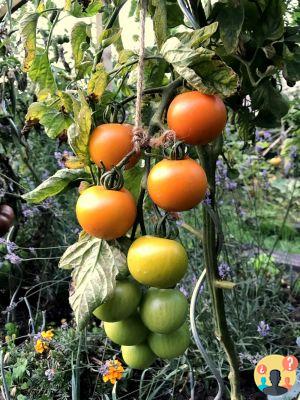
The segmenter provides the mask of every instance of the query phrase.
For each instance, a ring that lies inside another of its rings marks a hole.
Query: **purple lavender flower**
[[[264,321],[260,321],[257,327],[257,330],[262,337],[264,337],[268,335],[270,331],[270,326]]]
[[[31,207],[26,204],[23,204],[22,207],[22,212],[23,216],[27,219],[31,218],[35,216],[39,213],[39,209],[36,207],[35,206]]]
[[[219,264],[218,268],[218,272],[221,279],[225,279],[229,277],[230,277],[231,268],[230,267],[227,263],[223,262]]]
[[[103,376],[107,374],[108,374],[110,365],[108,361],[107,361],[101,365],[98,370],[99,370],[99,373]]]
[[[23,261],[22,260],[19,256],[14,253],[10,253],[8,254],[4,257],[4,258],[10,262],[12,264],[18,265],[19,264]]]
[[[41,340],[41,332],[38,332],[34,337],[33,339],[35,344],[40,338]]]
[[[211,205],[210,191],[208,190],[207,190],[205,195],[205,199],[203,200],[203,204],[210,205]]]
[[[181,293],[183,293],[184,296],[188,297],[189,294],[187,290],[182,286],[181,285],[179,289]]]
[[[4,238],[0,238],[0,244],[6,244],[6,239]]]
[[[15,243],[8,240],[7,239],[6,244],[8,253],[13,253],[18,247]]]
[[[228,190],[232,191],[236,189],[237,187],[237,183],[233,181],[232,181],[227,178],[225,181],[225,188]]]
[[[272,136],[271,135],[270,131],[264,131],[263,134],[263,136],[266,141],[270,140]]]
[[[70,157],[74,154],[73,153],[66,150],[65,149],[62,153],[60,152],[54,152],[54,156],[57,161],[58,165],[62,168],[65,168],[65,161]]]

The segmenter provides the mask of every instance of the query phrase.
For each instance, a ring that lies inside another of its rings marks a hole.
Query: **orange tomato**
[[[126,234],[127,232],[132,226],[135,220],[137,211],[135,201],[130,192],[123,188],[120,191],[108,190],[101,186],[92,186],[82,192],[78,199],[76,206],[76,213],[78,221],[84,231],[95,237],[110,240],[118,238]]]
[[[226,124],[227,114],[225,106],[222,100],[217,95],[209,95],[203,94],[197,91],[191,91],[180,94],[174,98],[169,107],[167,115],[167,120],[169,128],[175,132],[178,139],[193,145],[206,144],[212,141],[220,135]]]
[[[155,204],[167,211],[183,211],[188,210],[194,207],[204,199],[207,188],[207,178],[204,170],[197,162],[189,158],[181,160],[171,160],[165,159],[156,164],[150,171],[147,182],[147,186],[149,195]]]
[[[133,148],[133,141],[132,143],[133,135],[133,126],[128,124],[109,123],[97,126],[92,133],[89,142],[89,151],[91,159],[95,164],[101,167],[101,162],[104,164],[107,171],[120,162]],[[139,159],[139,155],[134,154],[130,159],[126,166],[126,169],[133,167]]]

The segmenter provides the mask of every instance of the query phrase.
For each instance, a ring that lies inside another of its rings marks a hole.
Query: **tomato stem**
[[[218,262],[217,239],[216,228],[210,212],[207,207],[203,206],[203,244],[204,258],[207,275],[207,279],[211,298],[215,324],[215,334],[225,351],[230,368],[229,378],[231,389],[231,400],[241,400],[240,388],[239,367],[238,359],[234,343],[229,332],[226,317],[223,290],[218,284],[219,280],[218,271]],[[216,162],[222,147],[222,138],[215,141],[212,145],[203,146],[198,148],[198,154],[201,161],[202,165],[206,172],[209,184],[211,203],[211,208],[216,212],[215,195],[216,184],[215,182]]]

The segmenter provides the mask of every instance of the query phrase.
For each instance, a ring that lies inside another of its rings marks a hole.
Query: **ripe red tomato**
[[[175,132],[178,139],[193,145],[206,144],[212,141],[220,135],[226,124],[227,114],[225,106],[222,100],[217,95],[209,95],[203,94],[197,91],[193,91],[180,94],[174,98],[169,107],[167,115],[167,120],[169,128]]]
[[[120,191],[108,190],[101,186],[92,186],[82,192],[78,199],[76,207],[76,212],[78,221],[82,228],[88,233],[93,236],[107,240],[115,239],[125,235],[132,226],[135,220],[137,211],[135,201],[130,192],[123,188]]]
[[[15,216],[13,209],[9,205],[3,204],[1,204],[0,207],[0,234],[1,236],[7,233],[13,224]]]
[[[91,135],[89,142],[89,148],[90,156],[93,162],[101,168],[101,161],[107,170],[110,169],[121,161],[133,148],[133,141],[132,143],[133,135],[133,126],[128,124],[109,123],[101,125],[95,128]],[[133,167],[139,159],[139,155],[134,154],[129,161],[126,166],[127,169]]]
[[[165,159],[156,164],[150,171],[147,182],[147,186],[149,195],[155,204],[167,211],[178,212],[188,210],[194,207],[204,199],[207,188],[207,180],[205,172],[201,166],[197,162],[189,158],[181,160],[171,160]]]

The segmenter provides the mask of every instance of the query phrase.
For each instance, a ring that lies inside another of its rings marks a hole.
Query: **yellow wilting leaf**
[[[64,163],[66,168],[71,169],[76,169],[83,168],[85,164],[76,157],[70,156]]]
[[[104,92],[107,86],[108,80],[108,75],[103,65],[104,64],[98,64],[96,68],[96,70],[92,75],[90,81],[89,81],[87,90],[88,94],[89,95],[93,97],[98,101],[100,99]]]

